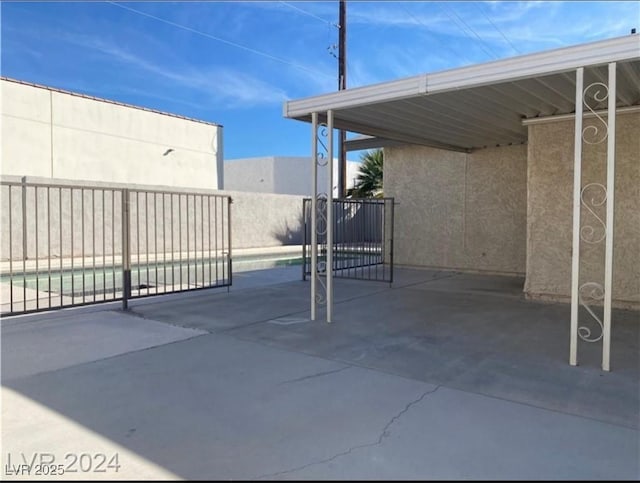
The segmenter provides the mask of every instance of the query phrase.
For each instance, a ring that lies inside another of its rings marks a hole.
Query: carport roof
[[[322,121],[328,110],[334,110],[334,127],[374,137],[373,144],[382,144],[389,141],[425,145],[460,151],[488,146],[518,144],[528,141],[525,121],[575,113],[575,69],[585,67],[585,87],[595,83],[607,84],[607,63],[617,62],[617,105],[619,109],[640,105],[640,34],[631,35],[432,73],[423,74],[393,81],[285,102],[284,117],[311,122],[311,113],[317,112]],[[585,101],[596,110],[606,108],[606,98],[602,100],[603,91],[595,98],[599,85],[586,88]],[[361,138],[362,147],[368,143]]]

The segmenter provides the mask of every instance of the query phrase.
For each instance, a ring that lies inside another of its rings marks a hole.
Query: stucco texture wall
[[[407,145],[385,149],[384,194],[396,199],[394,237],[395,259],[398,264],[496,273],[525,274],[526,231],[527,149],[523,145],[481,149],[469,154],[441,150],[427,147]]]
[[[1,80],[2,113],[1,146],[2,161],[1,174],[6,175],[29,176],[110,182],[161,185],[207,189],[217,189],[222,160],[222,127],[131,107],[6,80]]]
[[[528,164],[528,187],[529,195],[527,251],[527,275],[525,291],[531,298],[569,299],[571,291],[571,278],[573,193],[574,122],[570,120],[529,126]],[[640,113],[618,115],[616,134],[615,214],[613,284],[612,296],[619,306],[639,307],[640,301]],[[606,141],[596,145],[583,144],[582,186],[592,183],[600,183],[606,186]],[[580,253],[581,259],[580,284],[593,281],[604,285],[604,243],[587,243],[582,240]],[[603,236],[602,226],[583,206],[581,216],[581,226],[594,226],[593,241]],[[587,199],[593,199],[597,203],[603,201],[602,192],[596,188],[585,192]],[[592,208],[602,220],[606,219],[606,204]],[[584,122],[584,127],[597,125],[598,120],[590,119]]]

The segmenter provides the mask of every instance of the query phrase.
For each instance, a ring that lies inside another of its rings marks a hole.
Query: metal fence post
[[[122,306],[122,310],[128,310],[128,300],[131,296],[131,265],[130,242],[130,217],[129,194],[129,190],[124,188],[121,192],[122,218],[121,221],[122,243],[122,270],[123,285]]]
[[[21,178],[22,186],[21,206],[22,212],[22,254],[23,276],[23,310],[27,311],[27,298],[26,289],[27,285],[26,280],[26,261],[28,257],[27,229],[26,198],[27,189],[26,180],[26,176]]]
[[[232,197],[228,197],[227,210],[227,219],[228,253],[228,270],[229,272],[228,277],[229,283],[227,289],[228,293],[232,284],[232,272],[233,274],[232,265],[232,235],[231,231],[232,227],[231,218],[232,215],[231,210],[231,206],[233,202]]]
[[[394,221],[395,199],[391,198],[390,202],[391,210],[391,214],[390,219],[391,221],[390,226],[391,230],[390,237],[390,276],[389,283],[391,287],[393,283],[394,261]]]
[[[307,242],[307,200],[303,199],[302,207],[303,221],[302,228],[303,232],[302,247],[302,280],[306,282],[306,269],[307,261],[306,263],[307,256],[307,252],[306,248]]]

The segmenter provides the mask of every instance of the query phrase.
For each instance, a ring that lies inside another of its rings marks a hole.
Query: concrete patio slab
[[[640,429],[640,326],[635,312],[615,310],[616,328],[613,335],[612,373],[600,371],[599,347],[583,343],[580,347],[580,367],[570,367],[567,361],[569,307],[565,304],[534,303],[508,293],[502,297],[436,287],[439,283],[456,279],[449,278],[387,290],[381,293],[367,294],[336,305],[334,323],[297,324],[289,326],[261,323],[236,328],[228,332],[236,337],[383,371],[424,381],[570,413]]]
[[[166,344],[199,336],[206,332],[187,328],[177,327],[157,322],[134,318],[121,312],[109,311],[87,313],[80,311],[57,312],[55,317],[23,317],[3,320],[0,330],[2,338],[2,383],[18,378],[99,360],[130,352]]]
[[[2,480],[9,480],[104,480],[108,481],[133,479],[146,480],[180,480],[179,476],[172,473],[161,466],[140,456],[127,448],[73,420],[15,391],[3,386],[1,390],[2,406],[2,438],[3,444],[2,465]],[[38,475],[36,470],[27,470],[21,465],[32,462],[40,464],[41,458],[43,462],[53,461],[55,465],[62,464],[63,474],[50,475],[44,474]],[[91,471],[82,471],[79,460],[82,456],[83,468]]]
[[[503,297],[510,295],[519,298],[524,298],[522,290],[524,283],[524,277],[497,275],[469,274],[452,271],[433,272],[433,278],[422,283],[414,283],[411,288],[416,289],[420,289],[444,291],[453,291],[457,293],[476,293],[489,296],[494,294]],[[437,281],[437,283],[429,283],[433,281]]]
[[[394,285],[337,279],[334,324],[309,320],[309,283],[291,280],[293,272],[287,270],[264,277],[263,288],[248,275],[245,287],[133,300],[131,313],[91,308],[48,315],[43,314],[2,320],[3,403],[2,424],[3,453],[31,455],[44,452],[118,452],[122,468],[115,478],[270,479],[640,479],[640,326],[637,312],[614,311],[612,373],[601,372],[597,345],[580,344],[580,367],[568,366],[568,305],[528,302],[515,291],[518,281],[423,270],[398,270]],[[62,348],[29,354],[49,341]]]
[[[172,475],[187,479],[380,478],[402,479],[407,478],[568,478],[572,479],[633,478],[639,476],[637,464],[638,434],[635,430],[450,389],[358,367],[285,351],[219,334],[213,334],[8,382],[7,387],[33,402],[24,408],[17,398],[4,399],[3,441],[5,452],[31,454],[68,448],[68,436],[58,425],[42,424],[35,439],[31,406],[44,407],[89,432],[111,442],[112,447],[95,446],[86,435],[81,436],[88,446],[78,447],[76,451],[115,451],[123,447],[119,476]]]
[[[309,284],[298,279],[295,281],[270,283],[266,286],[254,286],[248,283],[243,290],[232,290],[228,293],[222,289],[211,293],[203,292],[186,298],[172,297],[160,302],[151,304],[140,301],[131,301],[131,311],[150,319],[168,322],[185,327],[197,328],[210,331],[225,330],[266,321],[285,316],[303,312],[309,308]],[[365,294],[369,295],[389,290],[389,284],[373,283],[364,283],[352,280],[343,280],[340,292],[336,292],[336,303],[357,298]]]
[[[353,448],[340,454],[328,461],[317,462],[275,476],[280,479],[372,479],[505,480],[581,480],[636,479],[640,473],[637,465],[638,449],[638,434],[632,430],[621,430],[613,435],[606,424],[524,406],[473,394],[440,387],[437,391],[412,406],[381,436],[379,443]]]
[[[5,386],[67,418],[184,478],[252,479],[298,465],[311,458],[329,458],[339,449],[375,440],[380,430],[412,401],[433,390],[435,386],[321,359],[270,348],[220,335],[208,335],[187,341],[7,382]],[[2,425],[5,451],[32,453],[55,450],[65,435],[42,427],[36,439],[30,431],[30,415],[24,414],[11,425]],[[3,411],[10,414],[20,413],[20,408],[4,403]]]

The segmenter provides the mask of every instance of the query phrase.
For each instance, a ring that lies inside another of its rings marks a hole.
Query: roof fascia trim
[[[625,36],[509,58],[476,65],[457,68],[430,74],[423,74],[403,79],[285,102],[283,106],[283,116],[287,118],[302,118],[314,112],[323,112],[351,107],[368,105],[424,95],[506,82],[532,77],[550,75],[555,73],[568,72],[579,67],[601,65],[606,63],[640,59],[640,33]]]

